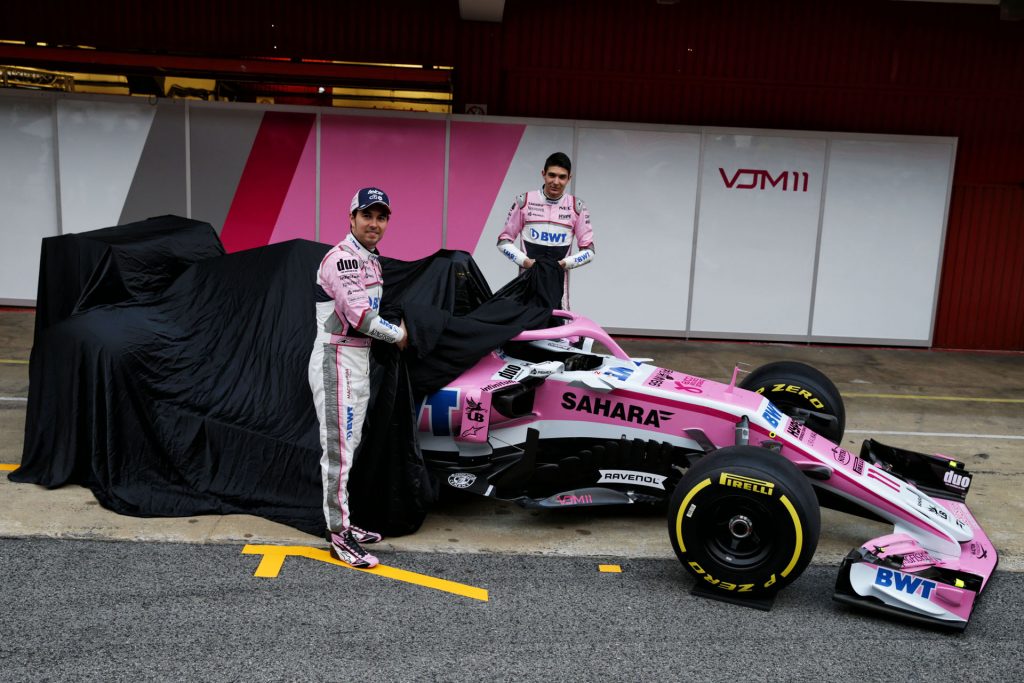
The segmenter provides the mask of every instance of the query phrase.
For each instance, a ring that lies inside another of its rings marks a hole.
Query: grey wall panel
[[[250,108],[215,108],[191,104],[189,112],[191,218],[210,223],[219,234],[222,228],[263,117],[263,110]]]
[[[186,185],[185,144],[186,104],[184,100],[160,100],[121,214],[118,224],[125,224],[164,214],[186,215]]]

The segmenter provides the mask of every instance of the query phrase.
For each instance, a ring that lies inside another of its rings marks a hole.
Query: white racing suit
[[[563,282],[562,308],[569,311],[569,270],[587,264],[593,260],[595,251],[589,213],[582,201],[566,192],[557,200],[548,199],[542,189],[525,193],[517,196],[508,214],[504,228],[498,238],[497,248],[505,256],[522,268],[526,258],[536,259],[541,256],[547,256],[557,260],[565,259],[566,265]],[[579,251],[569,256],[574,237]],[[521,238],[524,252],[515,245],[517,238]]]
[[[382,276],[377,254],[366,250],[351,233],[345,239],[329,251],[322,261],[317,274],[317,282],[324,294],[316,304],[317,333],[309,363],[308,377],[320,426],[319,432],[322,454],[320,461],[323,489],[323,508],[328,530],[339,534],[350,526],[347,485],[354,454],[360,441],[370,393],[369,376],[369,356],[371,337],[395,344],[404,338],[403,330],[378,316],[382,289]]]

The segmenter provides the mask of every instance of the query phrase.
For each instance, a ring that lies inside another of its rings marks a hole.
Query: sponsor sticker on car
[[[493,380],[501,380],[518,381],[525,377],[529,374],[529,368],[518,364],[511,363],[507,363],[490,378]]]
[[[649,387],[684,393],[697,394],[703,393],[704,389],[705,379],[663,368],[657,368],[650,375],[644,384]]]
[[[597,483],[628,484],[637,484],[654,488],[665,490],[664,483],[666,477],[645,472],[632,471],[626,470],[599,470],[600,477]]]
[[[468,488],[474,484],[477,478],[475,474],[466,472],[457,472],[449,475],[448,480],[449,485],[455,488],[462,489]]]
[[[632,376],[635,370],[635,368],[628,367],[614,366],[605,369],[601,374],[624,382]]]

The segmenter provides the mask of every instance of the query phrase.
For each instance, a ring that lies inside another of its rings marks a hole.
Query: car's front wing
[[[943,500],[937,502],[973,530],[973,539],[960,544],[960,559],[948,561],[938,560],[921,547],[911,535],[899,532],[871,540],[849,553],[842,563],[836,585],[834,599],[845,604],[948,629],[963,630],[969,621],[978,596],[987,585],[998,563],[998,555],[987,536],[965,504],[959,501]]]

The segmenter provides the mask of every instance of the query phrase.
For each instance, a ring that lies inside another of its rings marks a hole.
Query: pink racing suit
[[[589,263],[594,259],[595,250],[589,213],[582,201],[565,192],[558,200],[548,199],[542,189],[525,193],[517,196],[508,214],[504,228],[498,238],[497,246],[500,252],[522,268],[527,258],[535,259],[543,255],[558,260],[566,259],[566,268],[563,284],[562,308],[569,310],[569,270]],[[570,255],[571,244],[575,238],[579,251]],[[515,245],[517,238],[521,239],[525,253]]]
[[[309,363],[308,375],[320,428],[319,432],[322,454],[320,461],[323,490],[323,508],[328,530],[339,534],[350,526],[347,484],[355,453],[360,441],[370,393],[369,376],[369,356],[371,337],[395,344],[405,337],[402,329],[379,317],[378,313],[382,292],[382,275],[377,253],[368,251],[351,233],[323,257],[317,275],[317,283],[324,292],[316,304],[317,333]]]

